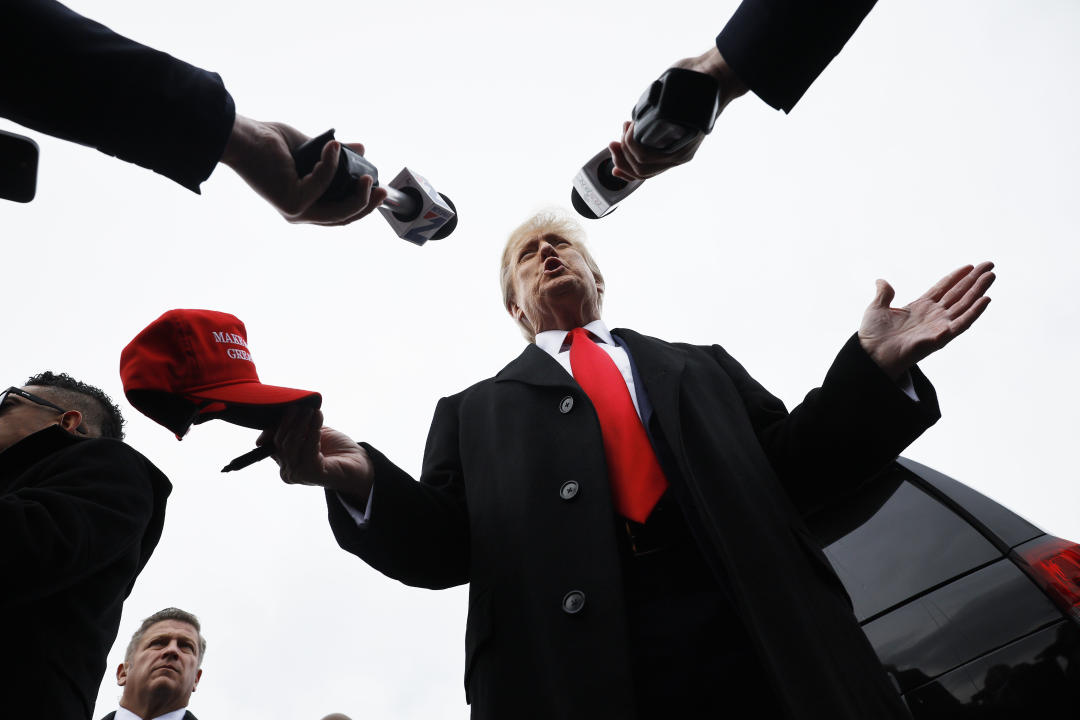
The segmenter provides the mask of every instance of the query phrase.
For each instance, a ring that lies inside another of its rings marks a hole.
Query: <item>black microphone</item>
[[[673,154],[701,136],[711,131],[720,106],[720,83],[711,75],[681,68],[670,68],[649,86],[632,111],[634,140],[646,147],[667,154]],[[585,218],[596,219],[611,213],[618,204],[640,186],[643,180],[626,181],[611,174],[614,167],[609,150],[604,149],[590,160],[574,177],[571,198],[574,208]]]
[[[28,137],[0,130],[0,198],[22,203],[28,203],[34,199],[36,191],[39,149],[36,143]]]
[[[453,232],[458,222],[457,209],[447,196],[436,191],[428,180],[405,167],[386,187],[387,197],[379,208],[398,236],[417,245],[422,245],[429,240],[443,239]],[[380,187],[377,168],[358,153],[341,144],[338,166],[330,185],[320,199],[330,201],[340,200],[352,193],[361,176],[368,175],[374,180],[373,187]],[[324,146],[334,138],[334,128],[291,150],[299,177],[308,175],[320,158]]]

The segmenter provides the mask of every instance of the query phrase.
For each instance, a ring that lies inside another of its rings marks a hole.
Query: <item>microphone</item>
[[[670,68],[648,87],[632,111],[634,140],[645,147],[666,154],[673,154],[703,135],[710,133],[720,106],[720,85],[713,76],[684,68]],[[574,177],[571,200],[578,213],[589,219],[597,219],[611,213],[618,204],[640,186],[644,180],[627,181],[612,175],[614,167],[609,150],[604,149],[590,160]]]
[[[34,199],[36,191],[39,151],[38,145],[28,137],[0,130],[0,199],[10,200],[22,203],[28,203]]]
[[[436,191],[428,180],[408,168],[403,168],[385,189],[388,195],[379,209],[399,237],[420,246],[430,240],[440,240],[451,234],[456,227],[458,220],[456,208],[447,196]],[[373,178],[373,187],[379,187],[378,169],[360,154],[342,145],[340,151],[338,166],[330,185],[320,199],[330,201],[341,200],[353,192],[360,177],[367,174]],[[323,147],[335,137],[333,128],[291,150],[299,178],[308,175],[321,156]]]

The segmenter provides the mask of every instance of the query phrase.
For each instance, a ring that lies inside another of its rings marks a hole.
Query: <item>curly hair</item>
[[[125,422],[120,409],[107,394],[98,388],[75,379],[66,373],[57,374],[50,371],[45,371],[29,378],[24,385],[50,388],[50,399],[61,405],[81,412],[87,427],[101,437],[122,440],[124,436],[124,426]]]

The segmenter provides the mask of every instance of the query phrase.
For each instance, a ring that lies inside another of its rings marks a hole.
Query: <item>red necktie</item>
[[[623,516],[643,524],[668,486],[641,421],[635,409],[625,380],[609,354],[593,342],[583,327],[571,331],[570,361],[574,378],[587,394],[598,415],[616,510]]]

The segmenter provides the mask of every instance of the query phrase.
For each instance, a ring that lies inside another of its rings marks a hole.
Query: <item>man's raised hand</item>
[[[917,362],[943,347],[970,327],[985,310],[991,300],[985,294],[995,279],[992,262],[983,262],[976,266],[964,266],[945,276],[922,296],[903,308],[890,308],[895,292],[886,280],[877,279],[877,295],[864,314],[858,334],[862,347],[891,378],[898,379]]]
[[[614,166],[612,174],[621,179],[630,181],[653,177],[673,167],[689,162],[706,136],[702,135],[686,146],[674,153],[668,154],[643,146],[634,139],[634,124],[628,121],[623,124],[622,134],[619,140],[610,143],[609,148]],[[676,61],[671,67],[688,69],[714,76],[720,85],[720,101],[717,111],[717,115],[734,99],[746,93],[748,89],[733,72],[715,46],[700,55]]]
[[[386,190],[373,186],[372,178],[363,175],[352,196],[336,201],[321,201],[320,198],[329,186],[337,168],[340,147],[336,140],[327,143],[318,162],[309,174],[302,178],[298,177],[291,150],[307,141],[309,137],[292,127],[281,123],[264,123],[238,115],[221,160],[235,170],[253,190],[275,207],[287,221],[331,226],[348,224],[369,214],[386,199]],[[350,148],[362,155],[365,149],[359,144],[349,144]]]

